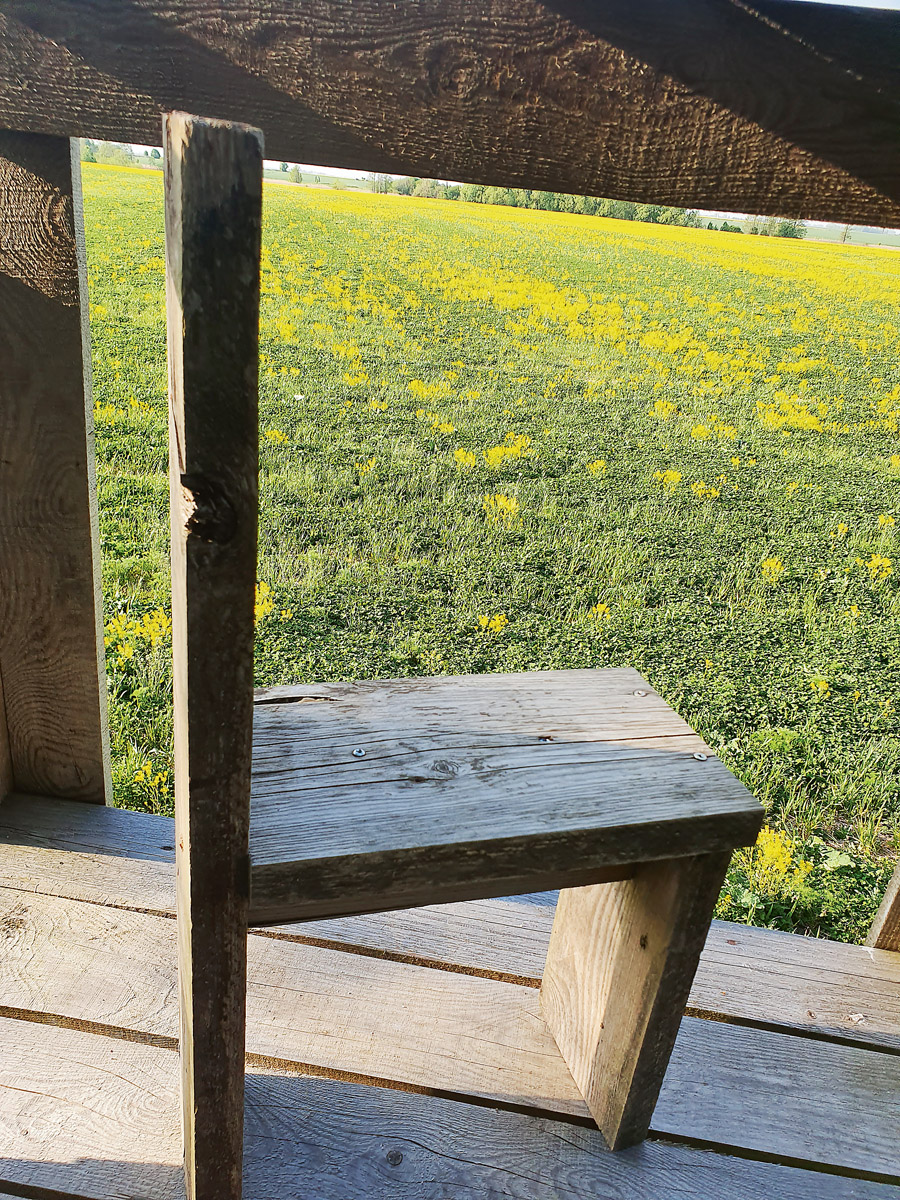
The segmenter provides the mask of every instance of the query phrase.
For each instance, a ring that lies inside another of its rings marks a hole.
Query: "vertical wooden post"
[[[86,279],[78,143],[65,138],[0,131],[0,796],[10,790],[103,803],[109,798],[109,764],[93,451]]]
[[[174,675],[177,902],[185,1171],[188,1200],[238,1200],[241,1194],[246,952],[249,894],[248,830],[252,734],[254,594],[256,572],[258,434],[257,421],[258,318],[261,226],[262,134],[250,127],[171,113],[164,122],[170,429]]]
[[[878,949],[900,951],[900,865],[894,872],[866,940],[866,945]]]
[[[645,1138],[730,856],[718,853],[644,864],[630,880],[560,891],[541,989],[541,1010],[580,1090],[609,1146],[615,1151]]]

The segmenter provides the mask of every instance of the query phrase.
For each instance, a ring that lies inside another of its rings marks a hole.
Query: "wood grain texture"
[[[540,1015],[538,993],[534,988],[319,948],[266,937],[252,937],[249,945],[247,1049],[254,1063],[318,1072],[395,1089],[414,1089],[584,1121],[589,1113]],[[839,1169],[888,1174],[895,1170],[896,1094],[900,1084],[900,1056],[718,1022],[684,1018],[652,1125],[659,1135],[706,1141],[753,1153],[774,1146],[780,1156]],[[0,918],[0,1014],[173,1046],[178,1028],[173,920],[3,891]]]
[[[881,950],[900,951],[900,866],[898,865],[891,879],[867,938],[867,945]]]
[[[0,719],[0,794],[4,780],[20,791],[104,803],[109,793],[105,676],[100,604],[90,380],[79,162],[66,138],[0,132],[0,509],[0,680],[6,720]]]
[[[400,7],[385,0],[356,0],[351,9],[339,0],[239,0],[198,5],[188,0],[92,0],[89,11],[70,0],[4,0],[0,20],[0,123],[15,128],[143,142],[157,141],[159,112],[176,107],[259,123],[276,158],[382,171],[627,198],[646,202],[900,225],[900,153],[895,134],[898,118],[897,13],[831,12],[821,35],[804,5],[767,2],[762,13],[736,0],[613,0],[600,6],[584,0],[491,0],[426,0]]]
[[[688,1003],[688,1010],[720,1019],[761,1024],[900,1051],[900,957],[892,952],[713,921]],[[174,831],[171,819],[82,804],[11,797],[0,809],[0,885],[30,895],[48,895],[152,913],[174,915]],[[279,926],[267,930],[265,936],[349,948],[375,956],[435,965],[461,972],[540,983],[554,915],[554,894],[425,907],[414,910]]]
[[[498,895],[620,878],[638,861],[733,848],[756,840],[763,809],[680,717],[632,669],[548,671],[318,685],[260,691],[255,705],[251,818],[251,920],[257,924]]]
[[[14,785],[10,744],[6,721],[5,705],[2,684],[2,674],[0,674],[0,804],[12,792]]]
[[[768,1195],[784,1200],[897,1200],[897,1187],[723,1155],[686,1146],[648,1142],[617,1155],[605,1152],[598,1132],[520,1114],[251,1066],[248,1070],[244,1190],[254,1200],[491,1200],[501,1196],[514,1200],[666,1200],[745,1200]],[[170,1051],[47,1026],[0,1020],[0,1181],[20,1195],[59,1195],[96,1200],[183,1200],[177,1118],[178,1056]]]
[[[175,828],[183,1114],[186,1184],[189,1200],[241,1200],[246,939],[249,892],[248,837],[253,694],[254,590],[256,580],[258,431],[257,426],[258,327],[262,176],[262,134],[251,128],[170,113],[165,122],[166,272],[169,368],[175,747]]]
[[[584,1099],[611,1149],[618,1150],[641,1141],[647,1133],[730,856],[722,853],[641,865],[632,881],[560,891],[540,992],[541,1012]]]

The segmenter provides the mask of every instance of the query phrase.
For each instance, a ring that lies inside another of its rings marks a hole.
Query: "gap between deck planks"
[[[900,954],[719,922],[713,923],[689,1000],[689,1009],[721,1019],[759,1023],[900,1052]],[[0,806],[0,882],[13,889],[168,916],[174,915],[174,826],[170,818],[65,802],[13,796]],[[539,985],[553,918],[555,899],[550,893],[535,896],[424,907],[420,909],[275,927],[257,935],[354,950],[380,957]]]
[[[612,1196],[637,1200],[744,1200],[768,1195],[783,1200],[898,1200],[898,1188],[878,1182],[863,1182],[766,1162],[733,1158],[707,1150],[650,1141],[616,1155],[607,1152],[596,1130],[435,1098],[342,1083],[252,1066],[248,1069],[244,1179],[247,1200],[364,1200],[496,1200],[607,1200]],[[183,1200],[178,1123],[178,1064],[175,1052],[71,1031],[0,1019],[0,1042],[11,1049],[0,1058],[0,1185],[26,1196],[63,1196],[76,1200]]]
[[[588,1118],[585,1106],[538,1011],[538,992],[532,987],[341,952],[270,937],[250,937],[247,1050],[256,1063],[304,1068],[341,1078],[437,1094],[581,1122]],[[766,1154],[839,1171],[888,1178],[895,1172],[896,1097],[900,1089],[900,1055],[685,1017],[652,1124],[656,1135],[713,1143],[737,1153]],[[177,1033],[174,922],[164,917],[3,889],[0,925],[5,945],[0,960],[0,999],[3,1015],[66,1025],[171,1044]]]

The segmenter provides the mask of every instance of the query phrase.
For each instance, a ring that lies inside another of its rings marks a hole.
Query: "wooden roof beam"
[[[156,143],[160,112],[177,107],[260,124],[274,158],[676,204],[900,226],[900,13],[764,0],[606,0],[602,6],[582,0],[424,0],[398,7],[387,0],[359,0],[350,7],[336,0],[237,0],[197,6],[183,0],[95,0],[88,15],[74,0],[3,0],[0,4],[0,125],[30,131]]]

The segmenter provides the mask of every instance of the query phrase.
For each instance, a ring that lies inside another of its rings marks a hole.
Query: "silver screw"
[[[636,690],[633,694],[638,697],[645,697],[647,694],[647,692],[643,690]]]
[[[365,756],[366,752],[363,748],[357,748],[352,751],[352,755],[357,758],[361,758]]]
[[[699,752],[695,752],[692,757],[696,760],[702,762],[707,761],[708,757],[706,754]]]
[[[549,743],[554,740],[552,736],[539,736],[538,741],[541,743]]]

